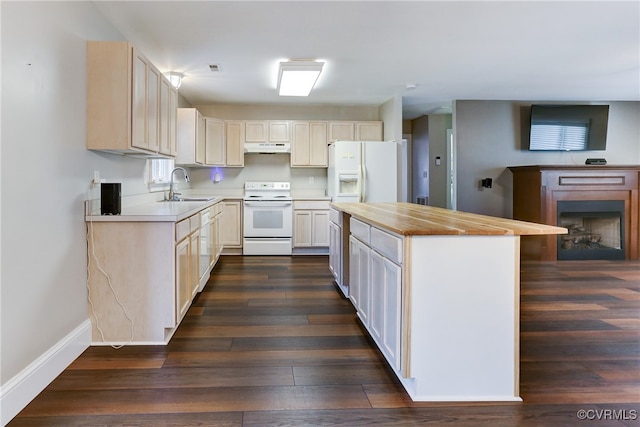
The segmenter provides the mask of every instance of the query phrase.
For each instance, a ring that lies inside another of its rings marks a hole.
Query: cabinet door
[[[146,86],[147,86],[147,59],[139,53],[136,49],[133,49],[132,92],[132,139],[131,144],[135,147],[145,149],[149,149],[147,137]]]
[[[156,153],[160,150],[159,129],[160,105],[160,97],[159,93],[160,87],[161,74],[153,65],[149,64],[147,66],[147,85],[146,90],[147,106],[146,110],[148,149]]]
[[[349,240],[350,252],[349,268],[350,280],[349,284],[350,288],[350,298],[356,309],[361,320],[365,326],[369,327],[370,297],[369,281],[370,257],[370,251],[369,247],[351,235]]]
[[[334,141],[342,140],[347,141],[353,141],[355,137],[355,126],[354,122],[348,122],[329,122],[329,141],[333,142]]]
[[[311,211],[311,227],[312,225],[311,234],[311,246],[318,247],[325,247],[329,246],[329,210],[325,211]]]
[[[269,142],[290,142],[290,121],[275,121],[273,120],[268,122],[269,130]]]
[[[371,276],[370,292],[371,302],[369,331],[376,342],[380,343],[383,333],[385,311],[384,302],[385,285],[384,280],[384,259],[380,254],[375,251],[371,251],[370,258],[370,278]]]
[[[245,129],[243,121],[225,121],[226,147],[226,166],[231,166],[240,167],[244,166],[244,153]]]
[[[355,140],[360,141],[383,141],[383,127],[381,121],[372,121],[370,122],[355,122]]]
[[[167,155],[172,155],[172,144],[175,145],[175,134],[172,139],[171,137],[172,128],[175,132],[175,116],[172,125],[171,120],[172,92],[171,85],[167,79],[161,76],[160,85],[160,89],[159,134],[159,153]]]
[[[292,125],[291,159],[291,167],[300,166],[310,166],[310,126],[309,122],[293,122]]]
[[[190,278],[189,285],[190,283],[189,291],[190,289],[189,305],[197,293],[199,287],[200,275],[200,232],[198,231],[192,233],[189,239],[190,240],[189,269]]]
[[[177,115],[178,97],[178,93],[176,89],[169,84],[169,93],[168,122],[169,154],[174,157],[178,156],[177,155]]]
[[[341,227],[336,224],[332,222],[329,222],[329,268],[335,279],[338,281],[341,273],[342,254],[341,253],[341,242],[342,236]]]
[[[204,117],[197,111],[197,128],[195,154],[195,160],[196,164],[205,164],[206,139],[206,123]]]
[[[190,239],[186,238],[178,243],[175,248],[176,276],[176,321],[178,324],[186,312],[190,304],[191,298],[190,273]]]
[[[220,230],[219,235],[223,247],[238,248],[242,248],[242,216],[242,201],[225,201],[223,204],[223,208],[220,223]]]
[[[309,165],[317,167],[328,167],[328,132],[327,128],[328,126],[327,122],[309,122]]]
[[[245,121],[245,142],[267,142],[268,138],[268,121]]]
[[[206,144],[205,151],[205,165],[211,165],[224,166],[226,158],[226,146],[224,121],[211,118],[206,118],[205,121],[206,126],[205,133]]]
[[[312,247],[312,211],[294,211],[293,247]]]
[[[401,299],[402,268],[386,258],[383,258],[383,268],[384,288],[383,294],[384,308],[384,320],[381,343],[384,351],[387,355],[391,365],[396,371],[400,369],[401,328],[402,324]]]

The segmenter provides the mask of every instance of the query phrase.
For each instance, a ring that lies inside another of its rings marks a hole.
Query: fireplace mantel
[[[533,165],[529,166],[511,166],[507,168],[513,173],[513,218],[515,219],[557,226],[557,202],[563,200],[623,200],[625,208],[625,259],[640,259],[638,243],[640,239],[640,214],[639,185],[640,165]],[[522,238],[521,247],[522,258],[549,261],[557,261],[557,238],[553,236],[528,236]]]

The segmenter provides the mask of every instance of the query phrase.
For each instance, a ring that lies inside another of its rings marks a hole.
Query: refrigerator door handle
[[[361,175],[360,198],[360,202],[365,202],[366,190],[366,184],[367,172],[365,158],[365,147],[363,143],[360,144],[361,150],[360,156],[361,162],[361,167],[362,171]]]

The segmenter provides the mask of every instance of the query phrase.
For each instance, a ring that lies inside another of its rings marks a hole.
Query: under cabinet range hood
[[[268,154],[291,153],[291,148],[290,143],[283,143],[249,142],[245,142],[244,147],[244,152],[247,154],[253,153],[258,154]]]

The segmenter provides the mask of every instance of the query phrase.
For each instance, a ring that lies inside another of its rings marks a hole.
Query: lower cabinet
[[[400,369],[401,308],[401,288],[402,268],[372,249],[370,256],[370,264],[371,290],[370,294],[371,302],[369,329],[374,339],[381,347],[382,352],[386,355],[391,366],[396,370]]]
[[[222,202],[222,209],[219,226],[219,237],[224,250],[231,249],[233,250],[242,249],[242,200],[230,200]]]
[[[293,248],[329,248],[329,200],[294,200],[293,223]]]
[[[211,258],[211,269],[221,252],[221,246],[219,229],[222,201],[212,207],[204,208],[213,210],[212,219],[208,224],[210,235],[201,241],[201,228],[208,225],[202,224],[200,212],[178,222],[129,222],[123,221],[87,222],[90,256],[88,262],[89,313],[92,323],[92,342],[96,343],[118,345],[123,344],[154,345],[167,343],[186,313],[199,289],[201,278],[200,262],[208,262],[201,259],[202,244],[214,245],[215,249]]]
[[[371,250],[366,244],[356,238],[352,235],[350,238],[350,298],[355,308],[357,309],[358,315],[365,327],[369,328],[370,298],[370,256]]]
[[[402,267],[401,263],[402,243],[401,238],[351,218],[351,234],[349,238],[349,296],[362,322],[394,370],[399,371],[401,366],[402,296]]]

